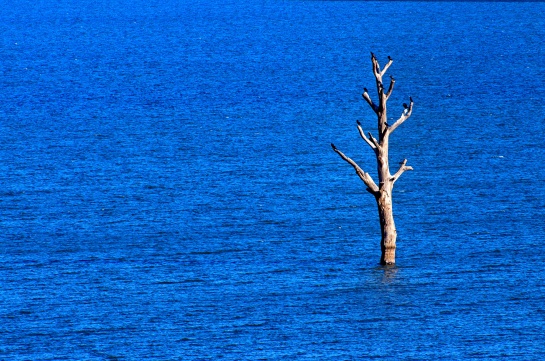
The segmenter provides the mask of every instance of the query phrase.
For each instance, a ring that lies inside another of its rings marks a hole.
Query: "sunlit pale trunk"
[[[384,265],[387,264],[394,264],[395,262],[396,239],[397,235],[393,214],[391,188],[389,187],[385,186],[385,188],[390,188],[381,190],[379,195],[376,199],[378,207],[378,211],[381,229],[381,256],[380,263]]]
[[[377,162],[377,168],[379,180],[379,191],[374,194],[377,202],[379,219],[381,228],[381,256],[380,263],[384,265],[387,264],[395,264],[396,237],[397,235],[393,215],[392,190],[394,184],[389,169],[389,134],[386,127],[386,105],[383,103],[382,111],[379,117],[378,122],[379,131],[383,134],[381,137],[380,147],[376,150]]]

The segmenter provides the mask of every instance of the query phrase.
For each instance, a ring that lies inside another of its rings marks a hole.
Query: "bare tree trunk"
[[[390,186],[390,190],[385,189],[381,190],[379,195],[376,199],[378,208],[379,217],[381,228],[381,255],[380,264],[395,264],[395,258],[396,244],[397,232],[395,226],[393,214],[391,188]]]
[[[382,72],[374,54],[370,53],[373,66],[373,71],[376,81],[378,97],[378,105],[372,101],[365,87],[363,97],[377,115],[378,127],[378,139],[374,138],[370,132],[366,137],[359,121],[357,121],[358,130],[362,138],[371,148],[376,155],[379,186],[375,183],[369,173],[365,173],[354,161],[345,155],[332,144],[332,149],[355,169],[357,174],[367,187],[367,191],[375,197],[377,203],[381,230],[381,264],[395,264],[395,255],[397,234],[393,214],[392,192],[395,181],[407,170],[413,170],[411,166],[406,166],[406,159],[401,163],[397,172],[392,176],[389,169],[389,159],[388,155],[390,134],[411,115],[414,101],[410,97],[410,105],[403,104],[404,109],[400,118],[392,125],[387,124],[387,101],[393,90],[395,80],[392,76],[387,93],[384,89],[382,78],[393,61],[390,57]]]

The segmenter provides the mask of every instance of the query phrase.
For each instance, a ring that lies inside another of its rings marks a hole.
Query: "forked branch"
[[[355,170],[357,174],[367,187],[368,192],[374,194],[379,191],[378,187],[369,174],[365,172],[358,166],[356,162],[355,162],[344,154],[339,150],[337,149],[333,143],[330,144],[332,148],[340,157],[351,165]]]
[[[367,138],[361,126],[361,124],[358,119],[357,121],[357,125],[359,133],[363,140],[374,150],[376,150],[377,149],[375,145]]]
[[[387,70],[393,62],[393,59],[389,56],[388,55],[388,60],[389,60],[387,64],[386,64],[384,68],[381,72],[381,74],[380,72],[381,78],[385,74]]]
[[[403,103],[404,108],[403,112],[401,116],[390,128],[390,133],[392,132],[400,125],[411,116],[413,107],[413,100],[411,96],[410,98],[410,103],[407,107],[407,104]]]
[[[380,145],[378,141],[374,138],[370,132],[368,132],[369,138],[370,140],[377,149],[380,148]]]
[[[412,171],[414,169],[410,166],[406,166],[407,160],[408,159],[404,159],[400,164],[400,167],[396,173],[391,177],[391,181],[394,183],[404,172],[410,170]]]

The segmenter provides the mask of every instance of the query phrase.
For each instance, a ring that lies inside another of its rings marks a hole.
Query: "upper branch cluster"
[[[384,139],[411,116],[413,107],[413,99],[409,96],[409,105],[403,104],[403,110],[401,116],[391,125],[387,124],[386,104],[393,91],[395,83],[395,78],[390,75],[390,82],[387,92],[384,91],[383,81],[383,77],[393,62],[392,58],[388,55],[388,61],[382,70],[374,53],[371,53],[371,57],[373,72],[376,82],[377,87],[378,103],[375,103],[370,96],[367,88],[365,88],[362,97],[367,102],[378,118],[378,128],[379,136],[378,140],[369,133],[367,137],[359,121],[357,121],[357,125],[359,133],[362,138],[374,151],[378,159],[383,150],[386,150],[385,154],[387,155],[387,142],[382,144]],[[368,190],[372,193],[377,192],[378,188],[369,174],[364,172],[354,161],[346,156],[341,152],[332,144],[333,150],[337,153],[346,161],[353,166],[357,174],[368,187]],[[413,168],[406,165],[407,160],[403,160],[399,169],[390,179],[393,183],[400,177],[402,173]]]
[[[409,106],[405,103],[403,104],[404,108],[400,117],[391,126],[386,122],[387,118],[386,111],[386,104],[393,91],[395,83],[395,78],[390,75],[390,83],[387,91],[384,92],[383,80],[382,78],[393,62],[392,58],[388,55],[388,61],[382,70],[378,61],[374,53],[371,53],[371,57],[373,68],[373,73],[375,77],[377,86],[378,104],[373,101],[370,96],[367,88],[365,88],[362,96],[376,114],[378,118],[379,142],[382,142],[383,137],[392,132],[407,119],[409,118],[412,113],[413,103],[412,97],[409,97]]]

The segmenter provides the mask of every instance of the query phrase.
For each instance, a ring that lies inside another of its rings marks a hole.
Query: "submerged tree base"
[[[395,253],[396,249],[395,247],[393,248],[386,248],[382,250],[382,254],[380,262],[383,265],[394,265],[395,263]]]

